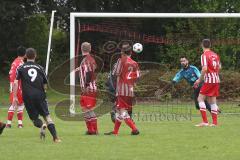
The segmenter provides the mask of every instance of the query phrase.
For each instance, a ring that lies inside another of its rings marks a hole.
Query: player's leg
[[[54,122],[53,121],[50,116],[51,115],[48,115],[43,117],[46,123],[47,123],[47,127],[49,131],[53,138],[53,141],[57,143],[62,141],[58,138],[57,133]],[[44,131],[44,124],[42,128]]]
[[[83,109],[83,116],[86,124],[87,130],[86,134],[89,135],[94,135],[98,134],[97,118],[95,112],[91,109],[85,109],[87,108]]]
[[[90,110],[84,109],[82,107],[83,115],[86,125],[87,129],[86,134],[88,135],[92,135],[94,133],[94,129],[91,121],[91,117]]]
[[[116,115],[116,99],[117,99],[115,95],[115,90],[113,91],[108,91],[110,92],[109,96],[110,102],[112,102],[113,103],[112,110],[110,113],[112,122],[115,123]]]
[[[116,112],[115,105],[110,113],[112,122],[115,123],[116,117]]]
[[[200,111],[202,118],[202,123],[201,123],[195,126],[203,127],[201,126],[208,126],[208,122],[206,110],[206,105],[204,101],[205,101],[206,97],[205,95],[201,94],[199,94],[198,98],[199,108],[200,106]]]
[[[26,98],[25,100],[24,98],[24,102],[26,109],[27,113],[30,119],[33,123],[34,126],[38,128],[42,128],[41,127],[43,123],[41,119],[39,119],[39,114],[34,103],[33,104],[34,100],[29,99],[31,98]]]
[[[11,104],[8,110],[7,122],[6,127],[7,128],[11,128],[11,125],[15,110],[15,108],[12,104],[13,100],[13,93],[14,92],[10,91],[9,100],[10,100],[10,104]],[[11,84],[10,87],[11,89]]]
[[[201,87],[200,85],[199,87],[195,88],[194,91],[194,98],[195,106],[197,110],[200,110],[200,108],[198,100],[199,95]],[[206,108],[211,114],[211,108],[208,102],[206,101],[208,100],[204,100],[206,107]]]
[[[12,120],[14,115],[15,109],[15,107],[11,104],[8,110],[7,122],[6,127],[7,128],[11,128]]]
[[[4,129],[6,126],[6,124],[2,122],[0,122],[0,136],[2,134]]]
[[[116,115],[116,119],[114,129],[115,130],[109,133],[106,133],[106,135],[108,135],[112,134],[117,135],[119,131],[119,129],[123,120],[124,120],[124,121],[132,130],[132,135],[138,135],[139,133],[139,132],[135,125],[133,121],[130,117],[127,110],[125,109],[121,109],[117,111]]]
[[[17,111],[18,124],[18,128],[22,128],[23,126],[23,115],[24,105],[22,104],[18,106]]]
[[[92,111],[91,109],[90,114],[91,120],[90,118],[93,130],[93,134],[96,134],[94,135],[98,134],[98,130],[97,117],[93,109]]]
[[[47,125],[47,127],[49,131],[53,138],[53,141],[57,143],[62,141],[58,138],[56,128],[54,123],[50,115],[47,102],[45,99],[40,99],[37,103],[36,105],[39,113],[44,119]],[[41,128],[40,135],[42,134],[42,133],[46,128],[44,124],[43,124]]]
[[[216,99],[216,97],[209,97],[209,99],[208,100],[211,106],[211,110],[212,120],[212,124],[209,126],[217,126],[218,122],[218,107]]]
[[[118,135],[119,130],[122,122],[123,120],[120,110],[120,109],[117,108],[116,110],[116,114],[114,126],[114,130],[110,132],[104,133],[106,135],[113,135],[111,134],[115,135]]]
[[[122,110],[120,111],[123,118],[125,122],[132,130],[132,135],[138,135],[139,133],[139,132],[135,124],[129,115],[127,110]]]
[[[97,117],[95,113],[94,112],[94,108],[96,104],[96,93],[89,93],[86,95],[82,95],[80,98],[80,104],[84,115],[84,119],[88,130],[87,133],[87,134],[91,135],[95,135],[98,134],[98,133]]]
[[[207,100],[203,101],[205,102],[206,108],[211,114],[211,106]]]
[[[130,117],[128,113],[128,110],[131,106],[132,108],[132,97],[120,96],[118,96],[117,101],[117,110],[115,123],[114,127],[114,131],[105,134],[108,135],[113,134],[117,135],[119,131],[119,129],[123,120],[124,120],[127,125],[132,129],[132,134],[135,135],[139,134],[139,132],[136,127],[133,121]]]
[[[200,88],[198,87],[199,88],[194,88],[194,96],[193,94],[194,98],[193,96],[194,100],[196,109],[199,110],[200,109],[198,101],[199,91],[200,93]]]
[[[19,104],[17,110],[18,125],[18,128],[22,128],[23,126],[23,116],[24,104],[22,96],[22,91],[18,91],[18,100]]]
[[[17,110],[18,126],[18,128],[22,128],[23,126],[22,119],[23,121],[23,111],[24,107],[23,102],[22,95],[21,91],[18,91],[17,96],[18,100],[18,104],[19,103],[17,108],[16,108],[11,105],[8,110],[7,124],[6,126],[7,128],[11,128],[11,125],[15,110]],[[12,105],[13,96],[13,93],[10,93],[10,101]]]

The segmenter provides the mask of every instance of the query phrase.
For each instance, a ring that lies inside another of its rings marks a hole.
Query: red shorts
[[[17,92],[18,104],[18,105],[22,105],[23,103],[22,93],[23,92],[19,91]],[[12,105],[13,101],[13,92],[11,92],[10,95],[9,99],[10,97],[10,102]]]
[[[219,83],[212,84],[206,83],[204,83],[200,90],[200,94],[211,97],[215,97],[219,96]]]
[[[95,107],[96,105],[96,95],[98,94],[94,93],[85,93],[81,95],[80,98],[80,104],[83,109],[91,109]]]
[[[133,97],[125,96],[117,96],[116,105],[117,109],[123,109],[130,110],[132,108],[133,104],[134,97],[133,99]]]

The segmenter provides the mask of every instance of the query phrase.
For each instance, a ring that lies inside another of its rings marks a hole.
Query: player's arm
[[[114,66],[114,68],[112,72],[113,75],[115,76],[119,76],[121,72],[122,68],[121,59],[119,58],[117,62]]]
[[[203,66],[201,72],[199,79],[199,80],[201,83],[204,79],[204,75],[206,74],[207,70],[207,66]]]
[[[19,87],[18,84],[18,80],[20,80],[20,74],[21,76],[20,72],[21,73],[19,68],[16,72],[16,79],[14,80],[12,89],[13,91],[13,106],[16,107],[17,107],[18,101],[17,95],[18,87]]]
[[[13,85],[13,99],[16,99],[17,101],[17,96],[18,84],[18,80],[14,80]]]
[[[222,63],[221,65],[220,57],[218,55],[219,65],[219,70],[223,69],[222,68]]]
[[[155,93],[156,96],[162,95],[168,92],[172,87],[172,86],[181,81],[183,77],[182,74],[182,68],[180,71],[176,73],[176,74],[172,80],[171,83],[166,84],[163,88],[157,90]]]
[[[13,90],[13,85],[14,81],[16,78],[16,66],[14,62],[11,66],[11,68],[9,72],[9,75],[10,87],[9,91],[12,92]]]
[[[176,74],[172,80],[172,83],[173,85],[180,82],[181,81],[183,77],[182,72],[182,68],[180,71],[176,73]]]
[[[195,83],[194,84],[195,89],[204,79],[204,77],[208,69],[207,66],[207,59],[205,55],[202,55],[201,58],[201,62],[202,68],[200,76],[198,80],[197,79]]]
[[[47,86],[48,83],[47,76],[42,66],[40,66],[42,74],[44,87],[45,93],[47,91],[48,85]]]

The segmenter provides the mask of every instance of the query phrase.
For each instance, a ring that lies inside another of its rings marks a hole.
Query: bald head
[[[91,44],[88,42],[83,42],[81,45],[81,50],[83,55],[89,54],[91,51]]]

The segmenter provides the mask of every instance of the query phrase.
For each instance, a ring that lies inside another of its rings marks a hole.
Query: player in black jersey
[[[36,63],[35,64],[35,59],[37,54],[35,49],[29,47],[26,51],[27,62],[22,65],[22,66],[18,68],[17,72],[16,79],[14,82],[13,88],[14,96],[14,105],[18,104],[17,103],[17,96],[18,80],[21,80],[22,84],[22,88],[23,100],[28,114],[30,119],[33,121],[34,126],[35,126],[41,129],[40,134],[40,138],[43,139],[45,138],[45,131],[47,127],[53,138],[54,143],[55,142],[61,142],[61,141],[57,136],[57,135],[54,123],[51,118],[49,112],[48,105],[46,99],[46,95],[45,91],[47,83],[47,78],[43,69],[43,67]],[[45,125],[39,117],[40,114],[42,116],[46,123]]]
[[[0,136],[2,134],[4,129],[5,129],[6,125],[6,124],[0,121]]]

